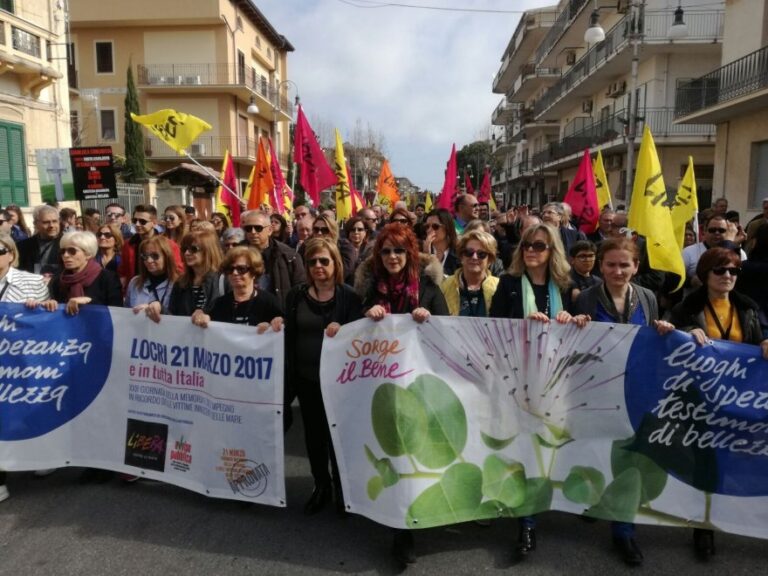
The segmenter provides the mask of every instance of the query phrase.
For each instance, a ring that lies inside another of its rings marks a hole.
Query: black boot
[[[395,529],[394,534],[392,552],[394,557],[400,564],[404,565],[411,564],[416,562],[415,545],[413,533],[409,530],[399,529]]]
[[[534,527],[526,526],[521,526],[518,538],[518,543],[515,552],[518,560],[525,558],[528,554],[536,549],[536,532]]]
[[[326,485],[322,486],[315,486],[311,496],[304,506],[304,515],[312,515],[316,514],[322,510],[331,498],[332,492],[330,485]]]
[[[714,534],[713,530],[695,528],[693,532],[694,547],[696,555],[701,561],[708,561],[711,556],[715,555]]]
[[[644,557],[634,538],[629,536],[614,536],[613,541],[614,545],[621,555],[626,564],[632,566],[638,566],[642,564]]]

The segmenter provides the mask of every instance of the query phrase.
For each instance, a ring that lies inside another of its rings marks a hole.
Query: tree
[[[133,183],[146,178],[145,157],[142,127],[131,119],[131,113],[140,114],[138,96],[132,73],[132,65],[129,61],[126,84],[127,88],[124,106],[125,110],[125,168],[123,172],[123,177],[126,182]]]
[[[496,173],[500,168],[500,163],[498,159],[493,156],[491,144],[488,140],[478,140],[462,147],[457,153],[457,168],[463,184],[463,175],[465,171],[470,171],[472,182],[475,189],[479,188],[486,165],[490,166],[491,172]]]

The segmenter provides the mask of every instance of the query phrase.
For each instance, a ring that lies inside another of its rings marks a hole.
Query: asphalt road
[[[305,456],[299,412],[296,424],[286,439],[287,510],[214,499],[157,482],[123,483],[117,480],[101,485],[78,485],[79,469],[65,469],[43,479],[34,478],[28,473],[9,474],[10,499],[0,504],[0,575],[166,575],[185,574],[246,575],[396,574],[400,571],[390,556],[391,532],[359,515],[340,520],[331,506],[315,517],[305,517],[301,509],[313,486]],[[407,575],[503,573],[509,569],[520,575],[588,575],[634,573],[688,575],[724,574],[756,576],[768,565],[768,546],[761,540],[717,534],[718,554],[706,565],[694,560],[689,529],[638,527],[638,540],[647,558],[642,568],[626,568],[611,547],[608,523],[588,524],[569,514],[551,513],[539,516],[538,549],[525,563],[512,566],[510,557],[517,525],[508,519],[486,527],[471,523],[416,533],[418,562],[405,570]]]

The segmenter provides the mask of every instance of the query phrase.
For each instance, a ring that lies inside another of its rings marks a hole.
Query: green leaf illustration
[[[500,439],[492,437],[482,432],[481,433],[481,437],[484,444],[489,448],[493,450],[501,450],[505,448],[515,440],[516,434],[510,437],[505,439]]]
[[[475,517],[477,519],[487,519],[494,518],[509,517],[511,514],[508,508],[501,502],[497,500],[488,500],[481,503],[477,510]]]
[[[553,490],[552,484],[549,478],[543,477],[526,478],[525,501],[521,506],[517,507],[512,510],[515,516],[528,516],[549,509],[551,505]]]
[[[368,445],[366,444],[364,447],[365,453],[368,460],[371,464],[375,467],[378,461],[378,459]]]
[[[400,477],[389,458],[384,458],[377,461],[375,467],[382,480],[384,487],[390,487],[397,483]]]
[[[594,506],[600,501],[602,493],[605,488],[605,480],[601,471],[591,467],[573,466],[569,474],[564,483],[563,489],[563,493],[565,497],[574,502],[590,506]]]
[[[385,453],[391,456],[400,456],[406,454],[412,454],[420,450],[427,433],[427,416],[421,401],[410,391],[390,383],[386,383],[379,386],[373,395],[371,410],[371,418],[374,432],[378,441]]]
[[[505,507],[514,508],[523,504],[526,494],[526,486],[525,467],[515,460],[507,461],[496,455],[490,455],[484,460],[482,492],[484,497],[501,502]]]
[[[636,469],[639,473],[642,481],[641,492],[641,502],[646,503],[652,501],[660,495],[666,486],[667,478],[667,472],[646,456],[628,448],[634,443],[634,438],[619,440],[613,442],[611,454],[611,466],[614,479],[628,469]]]
[[[642,482],[640,472],[635,468],[628,468],[615,478],[607,487],[598,504],[586,511],[584,515],[617,521],[632,522],[641,503],[641,488]]]
[[[378,497],[382,491],[384,487],[382,479],[380,476],[375,476],[370,478],[367,484],[367,493],[370,500],[375,501]]]
[[[418,449],[412,452],[416,459],[425,466],[433,469],[445,467],[454,462],[464,449],[467,439],[467,419],[463,405],[451,388],[443,380],[431,375],[423,375],[416,378],[414,382],[407,389],[421,400],[427,415],[427,432],[426,437]]]
[[[482,472],[478,466],[468,463],[458,463],[449,467],[443,474],[440,481],[426,489],[411,503],[406,515],[406,524],[412,528],[423,528],[468,521],[476,518],[477,511],[482,499]]]

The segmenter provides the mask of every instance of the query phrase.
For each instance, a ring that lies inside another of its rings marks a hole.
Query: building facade
[[[563,197],[571,182],[585,148],[602,151],[614,204],[626,204],[631,194],[626,185],[629,125],[634,115],[636,137],[632,149],[637,150],[644,125],[650,126],[656,143],[667,187],[676,189],[690,155],[694,157],[701,201],[706,206],[712,197],[715,127],[709,122],[679,125],[674,122],[676,87],[719,63],[724,26],[724,2],[713,2],[704,7],[694,0],[682,1],[687,31],[685,37],[673,39],[670,34],[675,8],[666,0],[625,0],[599,7],[597,14],[606,39],[588,46],[584,38],[595,4],[586,0],[561,0],[558,4],[525,13],[503,55],[501,66],[493,84],[493,91],[505,95],[492,115],[492,123],[499,127],[493,148],[503,160],[503,170],[494,179],[494,191],[503,193],[510,203],[536,205]],[[636,114],[631,114],[632,63],[635,43],[637,47]]]
[[[62,3],[45,0],[0,0],[0,205],[16,204],[22,207],[30,207],[41,203],[40,190],[35,151],[39,149],[64,148],[71,146],[69,128],[69,103],[67,93],[65,27],[66,14]]]
[[[762,200],[768,197],[768,5],[764,2],[745,0],[729,0],[726,4],[722,57],[718,65],[703,75],[677,88],[676,114],[677,122],[682,126],[704,123],[716,124],[717,136],[715,150],[714,175],[715,186],[729,201],[730,207],[749,217],[762,211]]]
[[[237,176],[243,190],[256,157],[259,136],[272,138],[281,166],[287,169],[290,133],[289,127],[294,111],[294,99],[298,97],[296,85],[288,79],[288,54],[294,49],[289,41],[276,30],[252,0],[135,0],[125,3],[115,3],[98,0],[69,0],[72,55],[70,89],[73,139],[80,145],[111,145],[117,155],[123,154],[124,110],[127,69],[132,68],[139,95],[141,113],[145,114],[168,108],[194,115],[207,121],[213,128],[199,137],[188,152],[196,161],[218,173],[227,150],[232,155]],[[162,172],[190,159],[183,159],[158,139],[145,133],[145,150],[148,168],[156,172]],[[195,194],[194,200],[199,212],[210,213],[212,191],[208,189]],[[178,201],[175,197],[158,200],[158,205]]]

